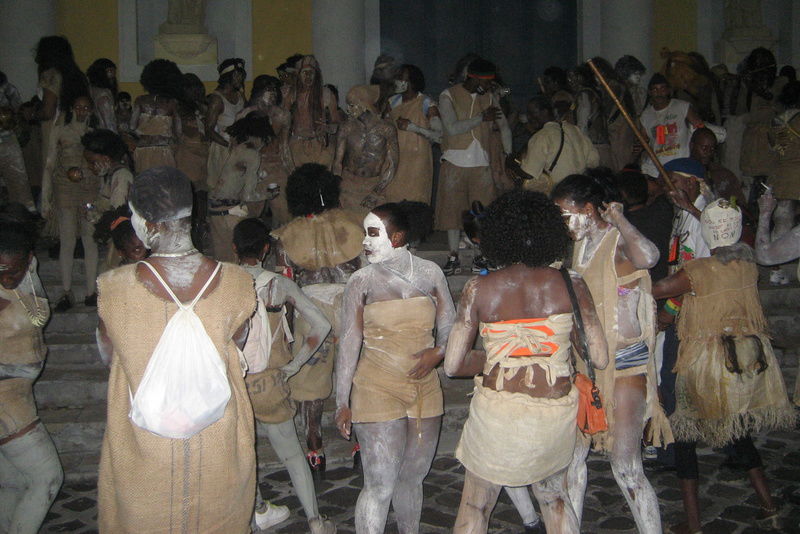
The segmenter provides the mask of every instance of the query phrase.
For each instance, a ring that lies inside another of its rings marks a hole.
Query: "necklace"
[[[49,311],[44,307],[40,307],[39,302],[36,296],[34,284],[31,283],[33,293],[32,293],[35,309],[32,313],[25,304],[19,292],[15,289],[12,291],[17,298],[20,304],[26,312],[31,323],[37,328],[41,328],[46,324],[49,317]],[[27,275],[30,276],[30,271]]]
[[[149,257],[171,258],[175,258],[188,256],[200,252],[195,248],[186,251],[173,253],[151,253]]]

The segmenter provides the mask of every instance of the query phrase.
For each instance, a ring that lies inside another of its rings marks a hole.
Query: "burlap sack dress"
[[[231,389],[231,397],[222,418],[190,438],[184,440],[163,438],[138,427],[128,418],[131,394],[135,394],[148,362],[168,321],[177,310],[177,306],[154,295],[138,280],[135,264],[109,271],[98,278],[98,311],[114,347],[109,380],[107,423],[102,446],[98,486],[99,530],[108,533],[144,532],[153,533],[249,533],[255,495],[256,469],[253,413],[244,380],[238,352],[232,337],[255,310],[255,295],[252,277],[238,266],[223,264],[217,287],[199,301],[194,309],[225,362]]]

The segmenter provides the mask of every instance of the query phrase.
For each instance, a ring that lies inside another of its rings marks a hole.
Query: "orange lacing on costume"
[[[568,361],[569,337],[572,327],[572,314],[557,314],[544,318],[532,318],[508,320],[482,324],[480,331],[487,354],[486,364],[484,374],[488,374],[496,365],[502,369],[497,378],[496,387],[500,391],[505,380],[513,377],[521,368],[525,368],[525,384],[531,388],[533,384],[534,365],[538,365],[545,372],[548,384],[552,386],[558,377],[571,375]]]

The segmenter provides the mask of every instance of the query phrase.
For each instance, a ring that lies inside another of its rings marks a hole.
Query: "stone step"
[[[47,332],[45,336],[45,341],[48,347],[48,354],[47,358],[48,364],[86,364],[95,365],[101,362],[94,333],[51,333]]]
[[[106,400],[107,394],[109,369],[100,363],[99,358],[96,364],[83,363],[67,364],[47,363],[40,377],[34,385],[34,394],[37,404],[41,408],[80,408]]]
[[[97,312],[96,308],[92,307],[85,307],[81,302],[71,309],[65,312],[53,312],[45,329],[45,335],[64,334],[89,334],[93,336],[98,323]]]

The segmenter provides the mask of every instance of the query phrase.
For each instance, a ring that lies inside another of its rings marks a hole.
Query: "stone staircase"
[[[54,313],[45,330],[45,337],[49,350],[46,366],[34,389],[40,416],[52,436],[60,455],[67,477],[71,479],[87,479],[96,477],[105,422],[108,370],[100,360],[95,341],[96,309],[79,305],[64,313]],[[800,345],[800,286],[794,285],[778,289],[764,287],[760,293],[769,318],[777,351],[787,365],[793,367],[786,379],[793,379],[796,366],[797,349]],[[439,369],[445,395],[445,413],[438,453],[452,453],[467,413],[472,379],[448,379]],[[333,425],[334,401],[329,399],[323,420],[326,453],[329,466],[350,462],[352,445],[339,437]],[[53,304],[61,295],[57,260],[46,259],[46,252],[40,255],[40,275]],[[443,235],[435,234],[431,240],[421,246],[418,255],[442,265],[448,259]],[[470,270],[473,252],[465,249],[461,255],[463,273],[447,278],[456,303],[464,285],[471,275]],[[259,463],[262,468],[277,468],[280,464],[261,432],[258,442]],[[75,260],[75,281],[73,289],[77,302],[82,303],[85,294],[83,260]],[[299,418],[296,420],[302,444],[304,440]],[[792,391],[793,380],[786,385]]]

